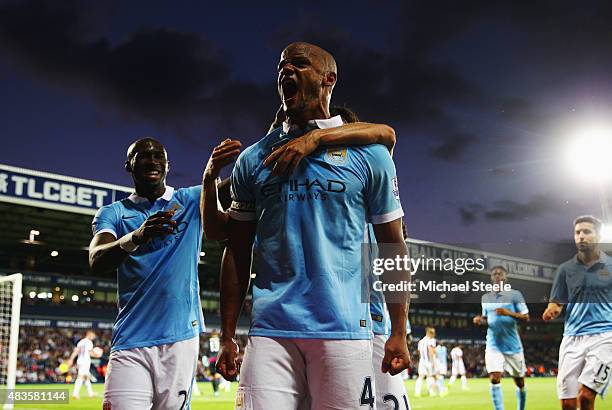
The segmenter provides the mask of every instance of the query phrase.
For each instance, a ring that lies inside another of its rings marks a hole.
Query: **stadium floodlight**
[[[610,154],[612,151],[612,127],[601,125],[593,125],[584,128],[573,136],[566,148],[565,159],[571,173],[586,183],[601,184],[612,179],[612,161],[610,161]]]
[[[0,345],[4,347],[0,351],[0,388],[9,390],[15,388],[17,356],[20,313],[23,275],[19,273],[12,275],[0,277]],[[3,409],[13,409],[13,404],[9,402],[3,405]]]
[[[32,229],[29,233],[29,240],[30,242],[34,242],[36,236],[40,235],[40,231]]]

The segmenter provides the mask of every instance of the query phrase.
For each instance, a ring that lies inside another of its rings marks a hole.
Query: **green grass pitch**
[[[436,397],[422,397],[418,399],[414,397],[414,381],[407,381],[407,387],[412,409],[417,410],[423,409],[432,410],[488,410],[492,409],[489,393],[489,383],[487,379],[468,379],[469,391],[461,391],[459,380],[450,390],[450,394],[444,398]],[[560,406],[556,395],[555,378],[534,378],[525,380],[528,389],[527,400],[527,409],[540,410],[559,410]],[[233,383],[231,393],[221,392],[219,397],[213,397],[211,383],[198,383],[202,396],[192,398],[192,410],[228,410],[233,409],[233,402],[237,383]],[[101,410],[103,385],[95,383],[94,388],[97,396],[93,398],[88,398],[84,386],[81,390],[81,400],[70,399],[70,403],[66,405],[55,404],[49,405],[24,404],[15,406],[16,409],[85,410]],[[513,381],[509,378],[505,378],[502,383],[504,395],[505,408],[509,410],[516,410],[516,399]],[[66,388],[72,389],[72,385],[59,385],[20,385],[19,389]],[[610,398],[604,401],[598,398],[596,404],[597,410],[612,409]]]

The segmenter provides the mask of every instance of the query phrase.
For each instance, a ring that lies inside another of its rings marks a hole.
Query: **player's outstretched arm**
[[[117,240],[114,235],[108,232],[102,232],[95,235],[90,244],[89,249],[89,261],[90,267],[94,273],[100,274],[115,270],[126,260],[129,254],[136,251],[140,245],[150,242],[153,238],[173,234],[177,222],[171,219],[174,215],[174,211],[164,212],[160,211],[150,217],[136,230],[125,235]]]
[[[227,229],[228,215],[217,207],[218,202],[217,181],[221,169],[233,162],[240,152],[241,143],[236,140],[227,139],[214,148],[203,174],[202,188],[202,192],[200,204],[203,224],[204,234],[207,239],[216,240],[223,240],[227,238]]]
[[[309,155],[313,152],[321,145],[365,145],[379,143],[385,145],[391,153],[395,145],[396,141],[395,131],[389,126],[382,124],[375,124],[360,122],[341,125],[337,127],[312,130],[300,137],[291,140],[285,144],[277,148],[268,156],[264,162],[264,166],[273,166],[273,174],[280,175],[286,172],[290,174],[296,168],[303,158]]]
[[[385,345],[385,353],[381,369],[384,373],[388,372],[392,375],[400,373],[410,365],[410,358],[406,343],[406,325],[408,314],[410,296],[409,291],[395,292],[391,295],[385,295],[386,303],[391,321],[391,334]],[[376,240],[379,245],[379,257],[390,259],[402,258],[409,255],[403,238],[401,217],[391,222],[373,225]],[[382,275],[383,283],[400,283],[404,281],[410,281],[411,277],[409,270],[397,269],[393,271],[387,271]]]
[[[218,372],[227,380],[232,380],[236,378],[238,371],[237,365],[238,347],[234,341],[236,326],[246,295],[249,285],[252,254],[252,247],[254,239],[256,225],[254,221],[239,221],[229,218],[228,225],[228,242],[222,259],[220,288],[221,314],[221,349],[218,356],[216,367]]]

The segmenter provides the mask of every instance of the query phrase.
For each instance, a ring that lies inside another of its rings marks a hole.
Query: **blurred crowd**
[[[87,329],[77,329],[34,327],[21,327],[20,332],[16,378],[18,383],[68,383],[74,380],[77,367],[67,368],[66,362],[79,340],[83,338]],[[558,346],[556,342],[530,341],[524,344],[528,376],[555,376],[557,371]],[[212,374],[210,366],[214,364],[216,343],[210,343],[211,336],[216,338],[216,333],[204,333],[200,337],[200,352],[196,376],[199,381],[211,380]],[[102,348],[104,352],[101,358],[97,359],[92,358],[91,376],[101,381],[105,377],[110,350],[111,330],[96,330],[97,338],[93,345]],[[465,366],[469,377],[487,376],[484,362],[484,345],[462,345]],[[411,377],[415,377],[418,363],[417,340],[413,340],[410,347],[414,363],[408,372]],[[247,337],[243,335],[236,338],[242,355],[247,343]],[[448,352],[455,346],[451,343],[447,343]],[[448,360],[449,370],[451,362],[449,356]]]

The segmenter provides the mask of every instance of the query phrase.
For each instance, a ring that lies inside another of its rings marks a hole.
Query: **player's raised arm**
[[[227,139],[215,147],[209,159],[202,178],[202,191],[200,204],[203,224],[204,234],[207,239],[216,240],[223,240],[227,238],[227,227],[228,217],[226,213],[218,208],[217,179],[222,168],[232,163],[240,152],[241,145],[240,141]]]

